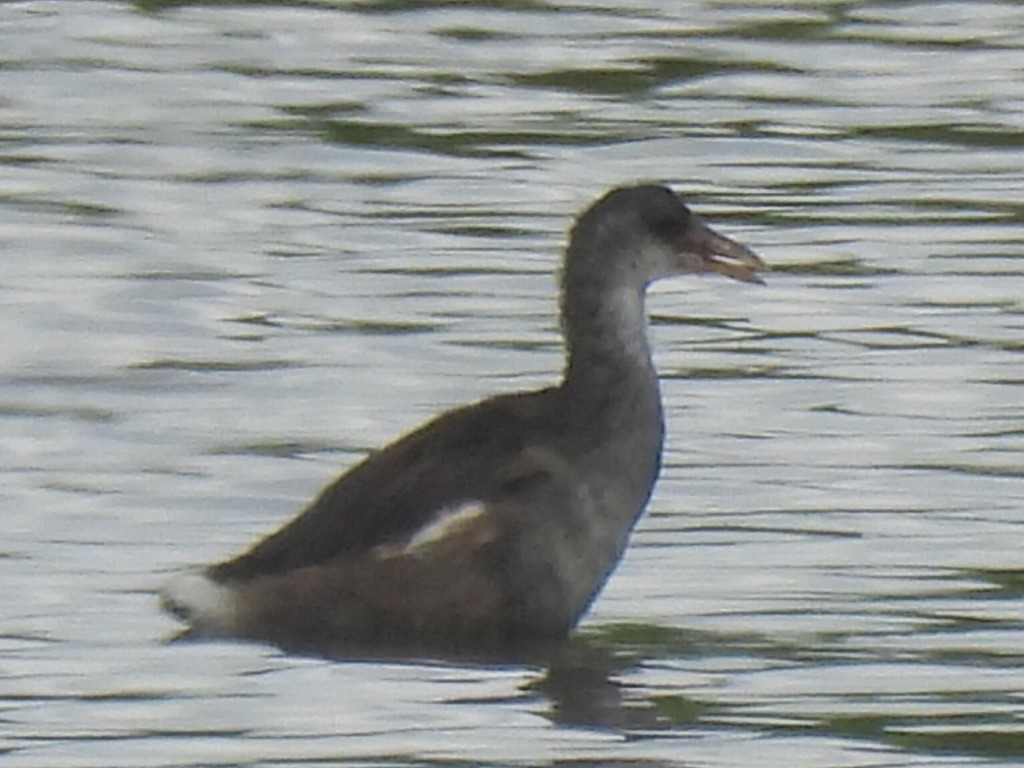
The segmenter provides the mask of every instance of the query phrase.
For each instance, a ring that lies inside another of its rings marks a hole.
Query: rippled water
[[[0,753],[9,768],[103,766],[526,765],[847,766],[1021,765],[1024,752],[1024,8],[1017,2],[670,2],[411,2],[330,3],[25,2],[0,4],[0,472]],[[752,244],[776,267],[765,288],[694,277],[659,288],[650,305],[670,424],[666,470],[628,557],[562,656],[534,664],[360,663],[297,657],[255,644],[164,644],[175,625],[155,608],[154,589],[176,568],[229,555],[288,516],[342,467],[446,405],[549,382],[561,364],[551,276],[569,217],[606,187],[638,178],[670,182],[724,231]]]

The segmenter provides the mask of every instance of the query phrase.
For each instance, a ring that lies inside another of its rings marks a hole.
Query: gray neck
[[[570,270],[565,274],[562,297],[562,317],[568,353],[563,389],[567,406],[574,415],[587,423],[587,431],[594,437],[631,433],[634,440],[649,443],[652,449],[660,451],[663,430],[659,387],[647,338],[647,320],[644,303],[644,286],[631,285],[627,280],[595,279],[593,270],[575,274]]]
[[[600,275],[600,268],[572,272],[570,261],[563,284],[562,317],[568,350],[567,366],[560,399],[566,421],[565,438],[575,452],[573,470],[581,491],[581,503],[564,514],[573,535],[561,537],[565,551],[559,559],[561,577],[580,612],[586,608],[625,549],[631,529],[646,505],[659,471],[664,432],[659,388],[647,341],[643,286],[632,285],[621,275]]]

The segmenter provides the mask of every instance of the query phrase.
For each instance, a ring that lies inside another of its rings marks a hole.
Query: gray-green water
[[[306,3],[21,2],[0,4],[0,750],[7,768],[186,766],[609,765],[844,767],[1022,765],[1024,740],[1024,9],[1019,2],[786,1],[366,2]],[[692,277],[659,288],[650,305],[670,430],[665,474],[628,555],[563,659],[549,666],[342,662],[289,656],[265,646],[224,643],[164,645],[175,624],[157,611],[153,590],[176,568],[229,555],[286,518],[343,467],[447,405],[550,381],[561,365],[551,276],[569,217],[606,187],[639,178],[670,182],[722,230],[755,246],[775,267],[766,288]]]

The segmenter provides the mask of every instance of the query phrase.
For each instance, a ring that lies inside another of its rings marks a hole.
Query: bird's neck
[[[589,270],[578,277],[567,271],[562,294],[562,317],[568,354],[565,377],[560,389],[566,440],[576,455],[575,471],[584,486],[590,489],[592,504],[585,527],[591,544],[602,556],[604,565],[615,561],[626,545],[631,528],[647,502],[660,468],[664,431],[660,390],[648,343],[643,287],[629,286],[626,281],[593,281],[599,270]],[[594,573],[608,574],[595,568]]]
[[[659,387],[648,342],[643,286],[634,286],[625,281],[601,281],[593,269],[577,275],[569,269],[564,278],[562,297],[562,320],[567,346],[567,361],[563,387],[568,407],[582,418],[606,421],[610,430],[658,428],[660,441],[661,412]]]

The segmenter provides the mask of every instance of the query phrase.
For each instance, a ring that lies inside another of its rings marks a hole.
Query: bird
[[[614,188],[585,208],[571,227],[560,275],[560,319],[567,354],[560,382],[535,391],[498,395],[444,413],[365,458],[335,480],[291,520],[235,558],[176,574],[160,593],[162,607],[186,624],[184,636],[235,638],[295,647],[316,645],[371,650],[433,648],[457,652],[509,649],[566,638],[591,606],[624,553],[633,528],[646,507],[660,471],[665,429],[659,383],[647,337],[646,290],[656,280],[689,273],[718,273],[740,281],[759,283],[767,265],[752,249],[714,231],[666,185],[642,184]]]

